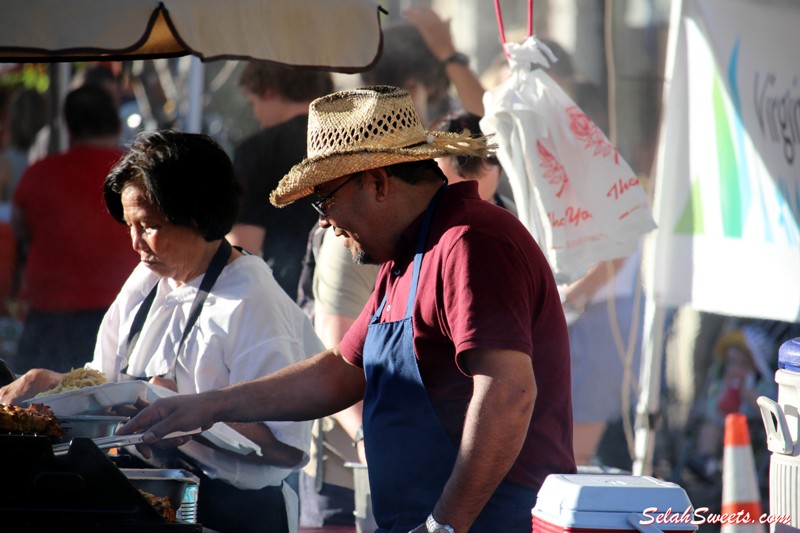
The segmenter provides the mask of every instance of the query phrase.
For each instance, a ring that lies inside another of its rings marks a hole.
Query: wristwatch
[[[427,519],[425,524],[428,533],[454,533],[454,529],[449,525],[441,524],[430,514]]]
[[[442,65],[446,66],[451,63],[457,63],[461,64],[465,66],[469,66],[470,61],[468,56],[460,52],[454,52],[452,55],[442,61]]]

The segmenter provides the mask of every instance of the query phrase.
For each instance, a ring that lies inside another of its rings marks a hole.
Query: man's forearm
[[[456,532],[467,531],[516,460],[526,436],[535,398],[535,390],[529,388],[525,390],[481,376],[475,378],[475,392],[466,416],[464,432],[455,467],[433,512],[438,521],[454,526]]]
[[[365,381],[363,370],[348,364],[334,349],[326,351],[268,376],[223,388],[218,396],[215,419],[220,421],[247,422],[266,420],[310,420],[330,415],[348,407],[363,398]]]

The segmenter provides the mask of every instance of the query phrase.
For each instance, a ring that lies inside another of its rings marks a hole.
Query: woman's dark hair
[[[482,117],[463,111],[455,113],[447,114],[433,122],[431,129],[453,133],[462,133],[465,131],[473,136],[477,136],[482,134],[479,123]],[[458,175],[465,179],[474,178],[483,163],[500,166],[498,159],[493,156],[485,158],[466,156],[449,156],[453,159],[454,167]]]
[[[125,223],[121,201],[121,193],[127,186],[134,185],[141,188],[149,199],[166,217],[170,223],[197,228],[208,242],[223,238],[231,229],[237,217],[242,187],[234,172],[232,162],[216,141],[206,135],[187,133],[170,130],[157,130],[142,133],[133,142],[128,152],[111,170],[104,183],[104,197],[109,212],[118,222]]]

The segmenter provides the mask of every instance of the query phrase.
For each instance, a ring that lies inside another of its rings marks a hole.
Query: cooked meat
[[[59,422],[50,408],[41,404],[34,404],[26,408],[18,406],[0,404],[0,432],[5,433],[29,435],[44,435],[50,437],[58,437],[64,434]]]
[[[177,516],[176,511],[171,504],[169,498],[157,496],[153,494],[140,489],[139,492],[143,495],[150,505],[156,509],[169,524],[175,521]]]

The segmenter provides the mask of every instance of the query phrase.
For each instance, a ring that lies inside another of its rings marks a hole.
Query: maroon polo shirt
[[[433,218],[420,274],[417,296],[413,312],[414,344],[422,378],[434,408],[446,430],[456,444],[460,443],[466,411],[472,394],[472,381],[459,356],[469,349],[511,349],[531,356],[538,391],[533,414],[521,453],[507,476],[506,480],[537,490],[549,473],[573,473],[570,365],[568,333],[554,278],[545,257],[526,228],[508,211],[480,199],[476,181],[464,181],[450,186],[441,197]],[[389,295],[380,321],[385,322],[401,320],[404,316],[413,267],[413,256],[422,216],[404,231],[395,259],[382,265],[376,283],[376,288],[363,310],[340,344],[341,353],[352,363],[362,367],[362,354],[369,321],[385,295]]]

